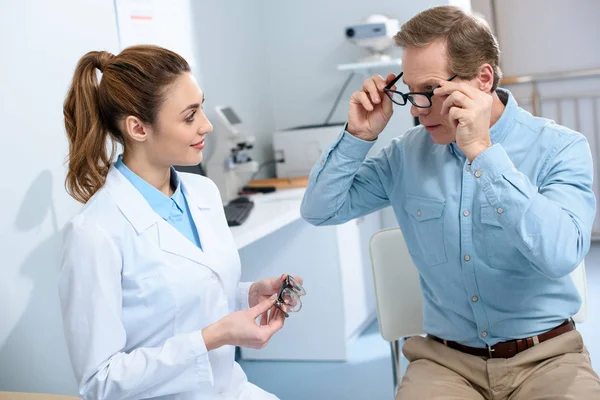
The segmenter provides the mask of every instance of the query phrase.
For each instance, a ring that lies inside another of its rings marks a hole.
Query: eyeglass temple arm
[[[403,72],[400,73],[400,74],[396,76],[393,80],[386,85],[384,89],[391,89],[392,86],[403,76]]]

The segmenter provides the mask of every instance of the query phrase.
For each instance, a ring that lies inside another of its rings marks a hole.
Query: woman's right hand
[[[374,75],[364,81],[361,90],[354,92],[351,97],[348,115],[348,124],[347,131],[353,135],[363,140],[370,141],[374,141],[387,125],[393,113],[393,103],[383,90],[387,84],[394,79],[395,74],[389,74],[385,81],[380,75]],[[391,89],[397,89],[394,85]]]
[[[270,298],[263,301],[251,308],[245,310],[234,312],[221,319],[215,323],[204,328],[202,332],[207,350],[210,351],[215,349],[224,345],[230,345],[258,349],[265,347],[268,343],[273,334],[283,327],[285,318],[284,314],[275,306],[276,294]],[[256,323],[257,318],[265,313],[271,310],[269,319],[261,318],[260,324]]]

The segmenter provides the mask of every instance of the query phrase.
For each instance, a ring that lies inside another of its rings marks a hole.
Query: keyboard
[[[248,217],[250,213],[254,206],[254,203],[250,201],[243,201],[241,202],[234,200],[228,204],[224,207],[225,215],[227,220],[228,226],[238,226],[242,224]]]

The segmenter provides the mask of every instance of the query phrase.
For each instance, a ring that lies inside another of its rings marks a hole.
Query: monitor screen
[[[241,123],[241,121],[231,108],[227,107],[222,109],[222,111],[224,115],[230,124],[233,125]]]

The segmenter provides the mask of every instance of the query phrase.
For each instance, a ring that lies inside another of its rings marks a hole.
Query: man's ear
[[[492,88],[494,85],[494,71],[491,65],[486,63],[480,67],[477,79],[478,79],[479,83],[479,89],[487,93],[491,92]]]
[[[124,134],[131,140],[135,142],[143,142],[148,139],[149,127],[141,121],[138,117],[132,116],[128,116],[124,122]]]

